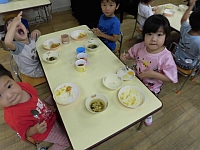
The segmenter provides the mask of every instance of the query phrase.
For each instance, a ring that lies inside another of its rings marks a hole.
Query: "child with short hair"
[[[122,53],[120,57],[122,61],[124,61],[128,59],[133,59],[134,61],[134,69],[138,78],[142,81],[144,85],[146,85],[149,89],[151,91],[157,96],[161,90],[161,88],[163,84],[163,82],[171,82],[176,83],[178,82],[177,75],[177,68],[173,58],[170,51],[168,51],[164,45],[164,44],[170,33],[170,25],[168,19],[162,15],[151,15],[145,22],[143,29],[143,37],[144,41],[140,43],[135,44],[134,46],[129,49],[128,53],[124,54],[123,55]],[[149,117],[145,119],[145,124],[147,125],[151,125],[152,123],[152,116],[149,116]]]
[[[142,32],[143,28],[142,30],[144,23],[148,17],[149,17],[154,14],[153,12],[154,10],[156,15],[157,14],[159,13],[161,9],[158,7],[153,7],[153,10],[151,6],[151,4],[155,1],[153,0],[140,0],[140,2],[138,6],[138,16],[137,20],[139,24],[140,27],[139,28]]]
[[[115,16],[114,12],[118,9],[120,4],[120,0],[101,0],[101,8],[103,13],[100,17],[98,25],[98,28],[94,28],[91,30],[95,33],[94,34],[98,36],[111,51],[115,51],[116,47],[116,42],[120,33],[120,23],[119,19]]]
[[[36,50],[36,43],[37,39],[41,34],[40,30],[35,29],[35,30],[31,32],[30,39],[28,36],[29,31],[28,30],[21,21],[22,17],[22,11],[16,16],[18,17],[8,19],[5,24],[6,34],[5,39],[4,41],[6,45],[10,50],[13,56],[13,57],[17,64],[21,73],[27,75],[27,76],[36,78],[45,76],[44,75],[44,73],[38,58]]]
[[[200,7],[192,12],[190,15],[190,13],[192,10],[195,4],[196,0],[190,0],[189,2],[190,4],[188,8],[182,17],[181,22],[181,27],[180,32],[181,36],[179,41],[179,45],[184,49],[190,53],[196,56],[200,57]],[[178,58],[184,62],[191,64],[189,65],[188,65],[179,61],[177,61],[177,65],[184,69],[188,69],[189,70],[193,69],[193,68],[197,62],[196,58],[191,55],[188,54],[178,48],[177,47],[175,54]],[[197,68],[200,69],[200,65],[198,65]],[[188,17],[189,19],[189,24],[187,21]]]
[[[10,71],[6,70],[0,63],[0,105],[4,110],[4,117],[6,124],[19,134],[22,140],[26,140],[27,137],[32,137],[36,141],[45,141],[54,144],[47,150],[63,150],[69,147],[69,143],[66,136],[65,131],[61,128],[56,119],[55,107],[49,103],[43,101],[38,98],[38,94],[35,88],[33,88],[30,84],[26,83],[18,82],[16,83],[13,78]],[[37,119],[29,112],[32,110],[37,110],[39,113],[40,123],[38,123]],[[51,96],[47,100],[52,101]]]

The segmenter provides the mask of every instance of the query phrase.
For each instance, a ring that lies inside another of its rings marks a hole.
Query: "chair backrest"
[[[191,71],[182,72],[184,71],[182,70],[188,70],[186,69],[178,69],[179,72],[184,75],[188,75],[192,72],[194,71],[192,70],[196,70],[197,66],[199,65],[200,59],[199,57],[189,52],[187,49],[183,48],[178,44],[174,42],[172,43],[171,44],[169,48],[169,51],[171,51],[171,53],[177,65],[177,66],[181,68],[179,64],[181,64],[185,66],[188,66],[189,69],[187,69]],[[183,52],[184,53],[188,55],[186,56],[192,56],[190,57],[195,59],[192,61],[196,61],[195,65],[192,65],[192,64],[182,60],[175,55],[175,53],[177,49],[177,48]]]
[[[119,42],[119,47],[116,47],[115,51],[113,52],[119,57],[120,57],[121,51],[123,40],[123,34],[121,30],[120,33],[120,34],[117,41]]]
[[[28,83],[32,85],[32,86],[36,86],[46,82],[46,78],[44,77],[35,78],[29,77],[21,73],[11,53],[10,59],[10,63],[12,70],[16,76],[19,80],[19,81]]]

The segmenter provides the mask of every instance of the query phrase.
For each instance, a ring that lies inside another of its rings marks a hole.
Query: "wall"
[[[71,1],[69,0],[49,0],[53,3],[52,4],[49,8],[49,10],[53,13],[67,10],[71,9]],[[33,24],[37,22],[34,20],[40,21],[38,20],[43,20],[39,17],[37,17],[39,13],[42,17],[45,17],[45,14],[43,10],[41,9],[40,8],[38,12],[38,9],[29,9],[31,10],[27,10],[23,11],[23,17],[27,19],[29,22],[29,23]],[[2,25],[4,24],[3,20],[4,14],[1,14],[0,17],[0,24]],[[17,13],[20,11],[15,12]]]

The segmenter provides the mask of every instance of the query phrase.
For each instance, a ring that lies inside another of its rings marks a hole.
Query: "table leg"
[[[137,129],[137,132],[140,132],[145,120],[142,120],[139,125]]]

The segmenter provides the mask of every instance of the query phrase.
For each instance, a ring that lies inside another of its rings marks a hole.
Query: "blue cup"
[[[81,53],[85,53],[85,48],[83,47],[78,47],[76,50],[76,51],[77,54]]]

